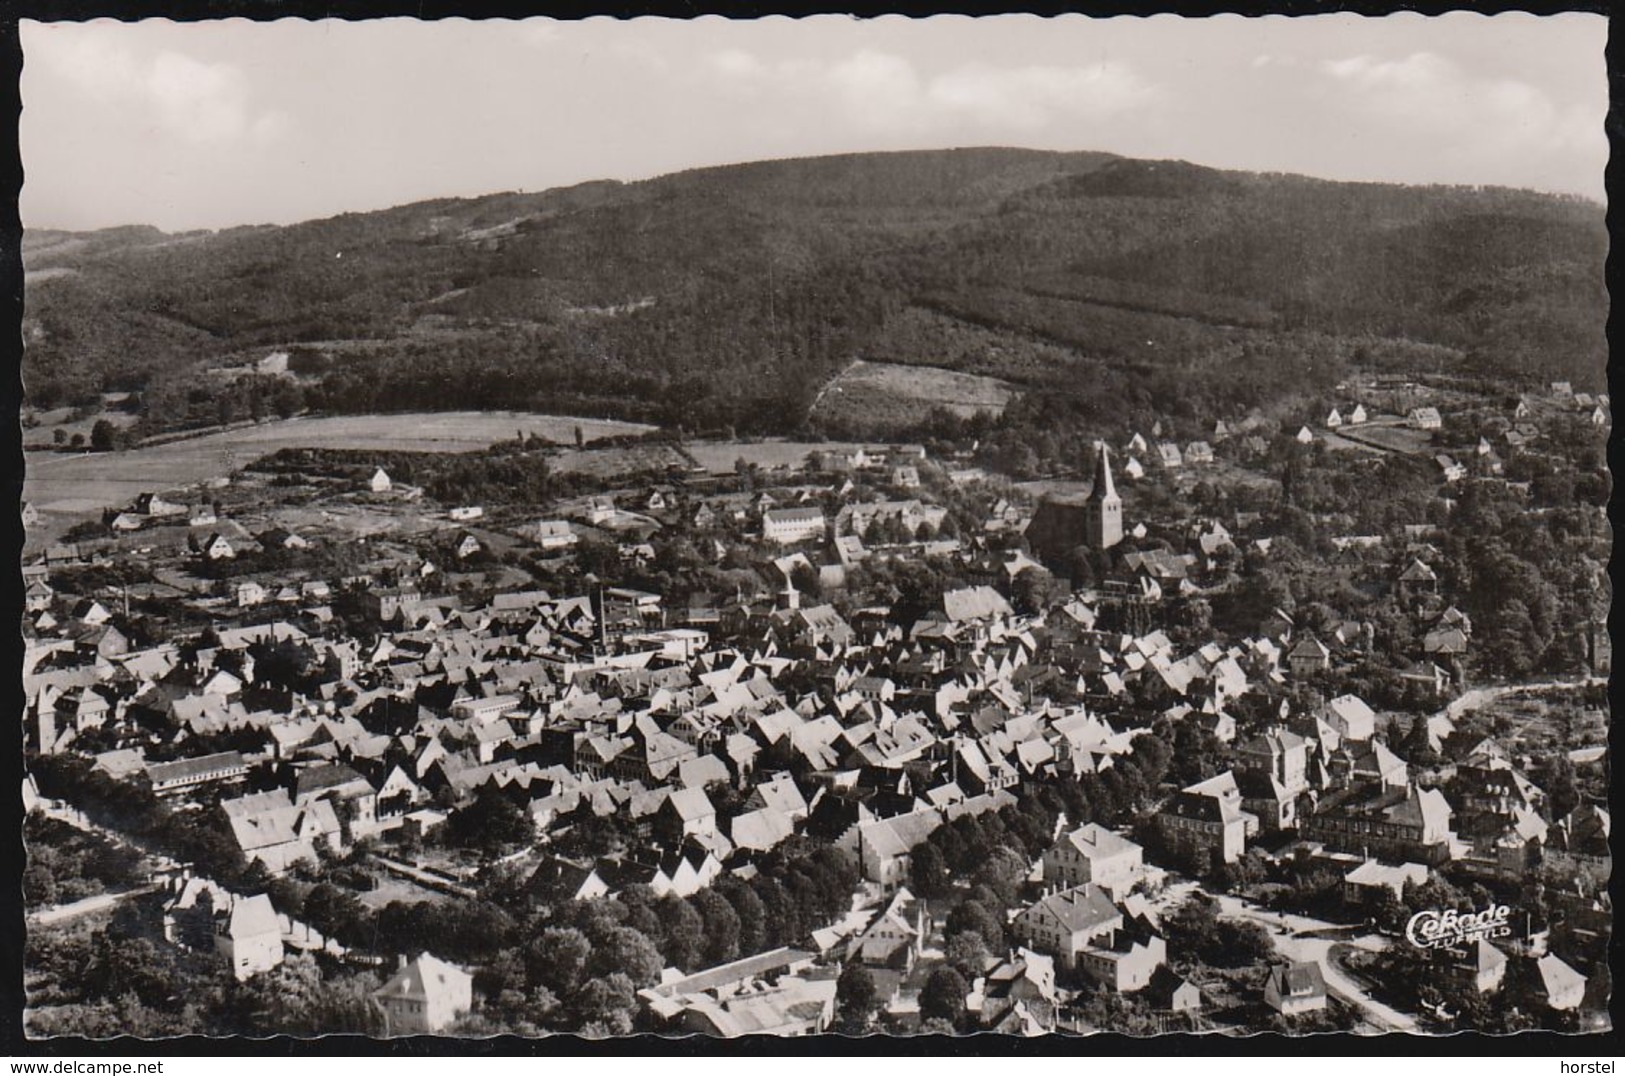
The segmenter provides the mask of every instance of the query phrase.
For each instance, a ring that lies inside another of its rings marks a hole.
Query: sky
[[[23,225],[79,229],[141,223],[171,231],[305,220],[435,198],[554,187],[593,179],[635,180],[702,165],[849,152],[996,145],[1183,159],[1210,166],[1370,181],[1506,185],[1603,198],[1606,20],[1602,15],[1441,15],[1180,18],[992,17],[637,20],[347,21],[23,23]]]

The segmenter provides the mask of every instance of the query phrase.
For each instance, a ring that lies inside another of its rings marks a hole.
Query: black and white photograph
[[[1449,15],[787,17],[32,21],[21,23],[21,720],[23,1033],[29,1041],[359,1036],[623,1040],[978,1036],[994,1038],[1326,1036],[1316,1042],[1611,1033],[1609,443],[1606,15]]]

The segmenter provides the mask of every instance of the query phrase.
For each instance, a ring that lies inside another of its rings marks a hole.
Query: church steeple
[[[1113,481],[1109,458],[1109,449],[1104,442],[1097,442],[1097,456],[1094,486],[1091,492],[1091,498],[1095,500],[1119,500]]]
[[[1095,550],[1106,550],[1122,541],[1122,502],[1114,486],[1109,459],[1109,448],[1102,442],[1097,442],[1097,457],[1094,483],[1086,507],[1087,542]]]

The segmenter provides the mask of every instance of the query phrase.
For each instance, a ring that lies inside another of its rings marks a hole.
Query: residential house
[[[217,909],[215,913],[215,945],[218,953],[223,956],[239,983],[261,972],[271,970],[281,963],[284,956],[279,918],[268,895],[262,893],[251,896],[233,896],[226,907]]]
[[[1201,1012],[1203,1005],[1201,991],[1196,985],[1178,975],[1165,965],[1157,969],[1143,995],[1157,1012],[1177,1016],[1195,1016]]]
[[[1046,885],[1057,885],[1063,888],[1075,888],[1091,883],[1103,890],[1114,901],[1121,901],[1148,874],[1140,846],[1094,822],[1062,835],[1043,855],[1043,877]]]
[[[1436,866],[1452,857],[1456,841],[1450,824],[1454,813],[1440,789],[1423,789],[1414,783],[1399,789],[1368,783],[1348,787],[1323,797],[1313,813],[1299,820],[1306,838],[1320,841],[1333,850]]]
[[[1056,957],[1066,969],[1076,968],[1079,954],[1092,943],[1099,941],[1109,946],[1112,934],[1124,925],[1124,915],[1100,887],[1088,884],[1047,895],[1019,913],[1011,925],[1012,932],[1022,944],[1034,951]]]
[[[457,966],[425,953],[400,968],[373,996],[384,1012],[387,1035],[435,1034],[444,1031],[461,1015],[471,1010],[473,1002],[473,976]]]
[[[1554,954],[1549,953],[1537,960],[1538,984],[1538,993],[1548,1007],[1559,1012],[1577,1008],[1584,999],[1587,978]]]
[[[1156,816],[1159,831],[1172,852],[1187,863],[1201,866],[1208,862],[1235,863],[1243,854],[1249,830],[1257,828],[1258,820],[1243,809],[1240,789],[1232,772],[1227,772],[1185,788],[1167,800]]]
[[[527,536],[545,551],[567,549],[576,545],[579,539],[578,535],[573,531],[569,522],[561,520],[540,520],[527,529]]]
[[[1451,976],[1459,986],[1479,995],[1495,992],[1502,985],[1508,965],[1507,955],[1488,940],[1480,939],[1461,949],[1451,951]]]
[[[973,1012],[982,1028],[995,1033],[1012,1034],[1038,1034],[1054,1030],[1059,998],[1055,984],[1054,959],[1025,948],[1018,948],[1013,955],[1001,961],[979,980],[979,1004],[967,998],[967,1008]],[[977,998],[978,991],[973,989],[972,998]]]
[[[905,887],[901,887],[863,931],[850,942],[847,957],[870,967],[889,968],[908,974],[922,953],[931,933],[931,921],[925,902],[917,898]]]
[[[1158,970],[1166,966],[1166,942],[1156,931],[1149,919],[1142,915],[1126,915],[1122,926],[1104,938],[1098,937],[1084,945],[1075,958],[1077,969],[1113,991],[1123,994],[1138,991],[1150,985]]]
[[[1344,694],[1333,699],[1325,705],[1321,715],[1343,740],[1365,741],[1371,739],[1375,732],[1375,713],[1361,698],[1352,694]]]
[[[330,801],[319,799],[305,806],[296,806],[286,790],[279,789],[221,801],[221,805],[239,848],[246,858],[263,863],[273,874],[282,872],[295,862],[315,859],[318,843],[335,852],[343,850],[342,828]]]
[[[1398,578],[1401,595],[1408,597],[1437,593],[1438,576],[1431,567],[1419,559],[1413,559]]]
[[[1407,417],[1407,424],[1412,428],[1420,430],[1437,430],[1442,428],[1442,419],[1437,407],[1416,407],[1409,411]]]
[[[656,812],[656,825],[665,827],[669,831],[686,835],[708,836],[716,833],[717,811],[701,787],[673,790]]]
[[[1368,858],[1344,875],[1343,886],[1345,899],[1357,905],[1368,906],[1384,889],[1398,899],[1403,897],[1405,884],[1423,885],[1429,877],[1429,868],[1423,864],[1409,863],[1391,866]]]
[[[1288,1017],[1324,1010],[1329,1002],[1322,969],[1318,961],[1273,965],[1267,975],[1264,990],[1264,1001],[1271,1008]]]
[[[1290,671],[1295,678],[1309,678],[1329,671],[1331,666],[1331,651],[1319,640],[1313,637],[1307,636],[1296,642],[1288,653],[1287,658]]]
[[[217,532],[210,535],[197,545],[197,551],[208,560],[234,559],[237,551],[224,535]]]

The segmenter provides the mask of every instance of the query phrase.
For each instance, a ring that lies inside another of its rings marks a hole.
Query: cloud
[[[1096,119],[1127,112],[1158,99],[1161,92],[1128,64],[1108,61],[1086,66],[1034,65],[1001,67],[975,61],[925,78],[910,60],[895,54],[867,49],[835,62],[799,59],[767,64],[751,53],[733,49],[706,56],[706,67],[726,83],[751,94],[778,92],[798,99],[839,104],[849,120],[867,129],[927,131],[969,123],[996,129],[1037,130],[1068,119]]]
[[[25,62],[37,62],[98,103],[131,102],[144,112],[151,125],[193,144],[229,143],[249,139],[264,145],[283,136],[292,124],[286,113],[271,111],[257,113],[251,106],[248,80],[239,67],[228,63],[201,61],[179,51],[167,50],[145,59],[101,27],[54,26],[30,35]]]
[[[705,60],[713,72],[727,78],[754,78],[767,73],[768,68],[753,54],[741,49],[728,49],[708,55]]]
[[[560,30],[557,21],[544,18],[523,19],[519,25],[519,36],[527,45],[542,46],[550,45],[561,38]]]
[[[1129,65],[1107,61],[1088,67],[1030,66],[1004,70],[976,64],[933,78],[928,91],[931,101],[990,124],[1006,123],[1029,130],[1043,127],[1062,117],[1094,118],[1117,114],[1142,106],[1158,95]]]
[[[156,109],[160,124],[189,141],[201,143],[236,140],[247,131],[250,122],[244,78],[238,69],[228,64],[200,62],[177,52],[165,52],[156,57],[142,85]]]
[[[1514,78],[1476,76],[1448,57],[1421,50],[1403,57],[1386,59],[1364,54],[1321,62],[1319,70],[1337,89],[1349,91],[1346,107],[1397,131],[1460,143],[1466,150],[1499,156],[1523,153],[1564,151],[1593,152],[1603,143],[1602,108],[1579,104],[1561,106],[1540,88]]]

